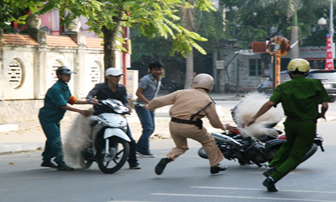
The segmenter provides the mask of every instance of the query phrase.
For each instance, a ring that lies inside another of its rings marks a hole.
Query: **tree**
[[[178,68],[182,72],[186,73],[186,58],[181,57],[181,54],[177,53],[173,55],[169,55],[169,50],[172,43],[171,37],[166,40],[162,37],[157,36],[157,37],[150,39],[142,35],[137,27],[131,30],[132,48],[132,68],[142,70],[138,73],[143,74],[147,73],[146,68],[142,69],[143,66],[147,66],[148,62],[152,61],[153,59],[157,59],[163,62],[167,68],[166,69],[166,79],[176,80],[174,78],[170,78],[170,70]],[[211,52],[214,51],[218,41],[223,38],[224,34],[223,29],[223,23],[221,15],[218,11],[214,12],[200,11],[199,9],[193,8],[195,32],[209,39],[208,40],[199,42],[201,46],[208,54],[204,55],[198,51],[193,51],[193,55],[194,65],[190,66],[194,68],[190,71],[191,78],[189,78],[189,84],[185,85],[185,80],[183,77],[183,84],[182,88],[186,87],[190,88],[192,78],[192,74],[194,71],[212,74],[212,56]],[[182,17],[180,13],[181,20],[182,22]]]
[[[142,34],[150,38],[160,36],[166,39],[171,38],[172,40],[171,54],[178,52],[185,56],[193,48],[205,53],[204,49],[195,42],[207,40],[200,35],[185,28],[180,23],[180,18],[177,14],[179,8],[187,7],[190,5],[182,0],[160,0],[156,1],[150,0],[108,0],[103,2],[99,0],[49,0],[38,13],[44,13],[54,9],[59,9],[60,13],[64,14],[63,23],[68,24],[77,17],[82,15],[88,18],[88,24],[91,30],[99,34],[102,34],[104,38],[104,62],[105,68],[115,66],[115,51],[123,48],[116,43],[117,39],[123,41],[119,34],[122,33],[121,27],[129,27],[138,26]],[[213,9],[209,0],[198,0],[195,5],[198,9],[203,10]]]
[[[38,6],[44,5],[41,2],[33,0],[11,1],[13,0],[1,0],[0,3],[0,26],[5,32],[9,32],[12,31],[11,23],[16,22],[14,23],[24,24],[25,22],[25,18],[26,18],[29,11],[35,12],[38,11]]]
[[[301,11],[303,12],[310,11],[309,13],[313,13],[313,11],[327,5],[328,3],[327,1],[313,0],[290,0],[292,1],[284,0],[258,0],[260,1],[252,0],[237,0],[237,4],[242,11],[246,13],[256,13],[256,15],[259,15],[261,10],[267,11],[274,11],[273,15],[271,14],[267,16],[271,18],[275,15],[279,16],[279,20],[277,24],[278,28],[288,23],[290,18],[292,22],[291,29],[291,44],[298,43],[290,50],[291,58],[295,58],[299,57],[299,28],[298,17]]]

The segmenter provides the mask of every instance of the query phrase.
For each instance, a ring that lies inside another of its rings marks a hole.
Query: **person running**
[[[242,127],[249,126],[255,122],[258,118],[270,109],[277,106],[277,104],[281,103],[285,114],[287,117],[284,123],[284,128],[287,139],[276,153],[273,159],[269,164],[270,169],[263,173],[266,177],[266,178],[262,184],[266,187],[269,192],[274,192],[278,191],[275,186],[276,183],[294,169],[301,163],[304,156],[312,146],[316,133],[316,127],[317,119],[324,118],[327,111],[330,98],[322,84],[319,80],[305,78],[310,68],[309,62],[301,58],[297,58],[290,61],[287,68],[289,74],[292,79],[279,85],[275,90],[269,101],[265,103],[253,117],[242,124]],[[321,103],[321,112],[319,112],[318,107]]]
[[[172,138],[176,146],[165,156],[167,157],[161,159],[155,168],[155,172],[158,176],[162,174],[167,164],[173,161],[188,150],[188,146],[187,139],[189,138],[197,141],[201,143],[209,159],[210,167],[210,173],[215,174],[227,169],[227,166],[219,164],[225,158],[217,146],[213,137],[203,126],[201,119],[206,116],[209,120],[211,125],[215,128],[219,128],[223,130],[236,128],[228,124],[222,124],[217,113],[214,101],[209,97],[208,92],[212,91],[213,83],[213,78],[207,74],[197,74],[193,80],[192,89],[180,90],[165,96],[150,101],[144,108],[151,110],[168,105],[173,105],[171,108],[169,113],[172,118],[169,124],[169,127]]]

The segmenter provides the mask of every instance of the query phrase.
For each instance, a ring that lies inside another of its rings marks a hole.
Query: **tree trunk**
[[[193,50],[191,50],[191,53],[187,53],[186,62],[186,67],[185,84],[184,88],[186,89],[190,89],[192,84],[194,70],[193,59]]]
[[[297,58],[299,58],[299,41],[298,43],[299,36],[297,18],[297,12],[296,12],[293,17],[293,23],[291,33],[291,38],[290,42],[292,46],[295,42],[297,44],[291,48],[290,52],[291,60]]]
[[[113,29],[109,29],[105,26],[102,27],[102,31],[104,35],[104,68],[105,70],[111,67],[116,67],[116,41],[120,28],[121,22],[121,18],[123,14],[123,11],[121,11],[118,15],[118,17],[116,17],[113,19],[116,23],[116,25]]]

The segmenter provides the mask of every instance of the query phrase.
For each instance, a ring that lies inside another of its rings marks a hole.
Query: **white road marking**
[[[218,198],[224,198],[243,199],[248,199],[253,200],[251,199],[258,200],[268,200],[291,201],[296,201],[315,202],[335,202],[335,200],[332,201],[328,200],[323,200],[305,199],[288,198],[284,198],[266,197],[246,196],[239,196],[221,195],[210,195],[192,194],[187,194],[169,193],[153,193],[150,195],[164,196],[168,196],[193,197],[199,197]]]
[[[245,188],[229,187],[215,187],[199,186],[193,186],[189,188],[207,189],[218,189],[235,190],[252,190],[256,191],[255,190],[259,191],[262,190],[267,190],[265,189],[249,188]],[[296,192],[311,193],[315,193],[332,194],[336,194],[336,192],[319,191],[307,190],[280,190],[283,192]]]

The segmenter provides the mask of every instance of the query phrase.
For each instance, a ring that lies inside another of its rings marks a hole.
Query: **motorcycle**
[[[130,144],[129,146],[130,138],[126,135],[127,127],[127,120],[124,115],[129,113],[129,109],[122,104],[119,100],[112,99],[108,99],[99,101],[99,105],[104,108],[105,113],[100,114],[97,116],[93,116],[89,117],[92,127],[91,144],[87,144],[87,146],[81,151],[80,162],[82,168],[87,169],[91,166],[94,161],[98,163],[99,169],[104,173],[110,174],[114,173],[120,169],[126,162],[130,152]]]
[[[242,165],[255,164],[260,167],[271,161],[277,151],[286,140],[286,136],[280,131],[274,128],[277,124],[277,123],[283,119],[283,111],[279,108],[275,108],[270,110],[262,116],[258,118],[260,122],[254,123],[252,128],[240,129],[236,129],[221,133],[212,133],[218,147],[226,159],[231,160],[238,160],[239,164]],[[233,108],[231,113],[233,121],[240,127],[247,117],[252,117],[262,105],[261,103],[264,103],[270,99],[263,94],[249,94],[243,99]],[[317,133],[313,144],[308,152],[304,156],[303,161],[304,161],[311,157],[317,150],[318,146],[324,151],[322,144],[323,140],[322,136]],[[207,158],[206,154],[203,148],[199,148],[198,155],[203,158]]]
[[[269,78],[264,82],[262,83],[257,86],[257,91],[260,93],[269,93],[272,89],[273,83],[271,78]]]
[[[239,130],[231,130],[227,133],[211,133],[215,140],[218,147],[226,159],[231,160],[238,160],[239,165],[244,165],[255,164],[259,167],[268,166],[263,163],[269,162],[272,160],[275,154],[280,147],[285,141],[286,139],[285,135],[279,135],[277,138],[273,136],[268,135],[264,135],[258,138],[253,138],[249,136],[245,136],[241,134]],[[323,142],[323,137],[317,133],[313,144],[311,148],[306,154],[303,159],[304,161],[311,157],[317,150],[318,146],[320,146],[321,150],[324,151],[322,144]],[[208,159],[203,147],[198,150],[198,155],[202,158]],[[274,129],[269,129],[275,131],[280,134],[282,132]]]

